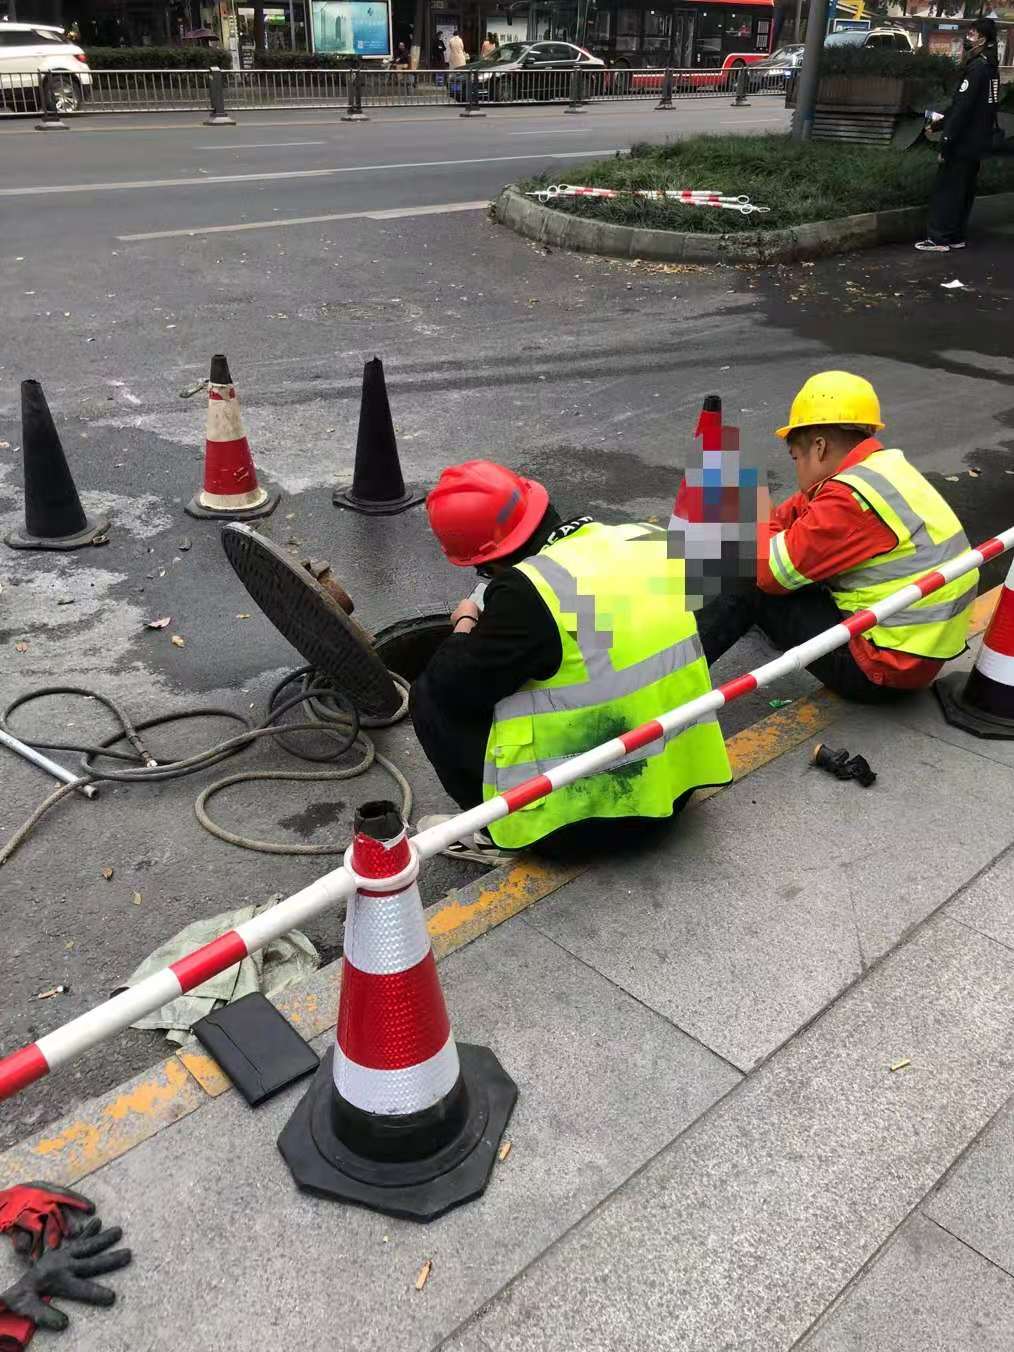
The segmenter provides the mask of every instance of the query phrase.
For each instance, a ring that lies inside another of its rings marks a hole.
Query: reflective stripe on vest
[[[898,545],[884,554],[827,581],[839,610],[848,613],[876,604],[901,587],[916,580],[969,549],[967,538],[950,506],[898,450],[880,450],[857,465],[832,477],[846,486],[896,534]],[[979,574],[972,573],[945,585],[933,598],[918,602],[875,626],[864,636],[874,645],[945,661],[963,651]],[[923,510],[919,510],[906,495],[905,484]]]
[[[795,590],[810,584],[810,580],[796,569],[791,560],[785,542],[785,530],[771,537],[769,545],[769,566],[775,580],[787,591]]]

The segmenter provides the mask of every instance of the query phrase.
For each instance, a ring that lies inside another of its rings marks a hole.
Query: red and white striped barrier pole
[[[601,772],[626,755],[692,723],[739,698],[813,662],[943,586],[1014,547],[1014,525],[889,596],[869,609],[864,609],[756,669],[572,759],[412,838],[419,859],[431,858],[455,842],[581,778]],[[22,1049],[0,1059],[0,1100],[5,1099],[108,1037],[221,972],[355,892],[355,880],[342,866],[275,906]]]

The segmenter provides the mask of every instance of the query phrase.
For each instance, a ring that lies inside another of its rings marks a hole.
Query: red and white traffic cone
[[[272,513],[278,505],[279,493],[271,494],[259,486],[247,438],[243,426],[237,394],[225,355],[217,354],[212,357],[209,384],[203,488],[197,492],[185,509],[190,516],[203,519],[242,520],[263,517]]]
[[[342,980],[335,1048],[323,1058],[314,1082],[279,1137],[278,1145],[298,1185],[305,1190],[405,1218],[428,1221],[485,1191],[499,1142],[516,1101],[517,1088],[489,1048],[454,1043],[417,886],[418,859],[395,803],[364,803],[356,814],[355,837],[344,863],[358,884],[346,914]]]
[[[999,739],[1014,739],[1014,566],[1013,564],[1002,587],[999,601],[987,629],[973,669],[965,679],[964,673],[955,673],[936,681],[934,687],[944,715],[948,722],[980,737]]]

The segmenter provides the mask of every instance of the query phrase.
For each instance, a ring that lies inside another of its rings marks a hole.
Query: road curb
[[[556,247],[614,257],[666,262],[735,263],[793,262],[874,247],[878,245],[915,241],[925,232],[926,209],[922,206],[862,214],[784,229],[713,235],[625,226],[576,216],[545,206],[511,186],[504,189],[492,205],[495,220],[527,238]],[[1014,221],[1014,192],[979,197],[975,206],[975,221],[980,226]]]
[[[40,1177],[65,1187],[74,1185],[232,1088],[231,1082],[194,1038],[171,1056],[0,1153],[0,1178],[4,1187]],[[448,894],[424,911],[436,958],[443,959],[590,870],[592,863],[554,864],[523,853],[517,859]],[[844,703],[823,687],[731,737],[727,744],[735,784],[828,727],[842,711]],[[334,1027],[337,1015],[340,958],[277,996],[274,1003],[308,1041]],[[970,633],[983,633],[1001,590],[997,586],[976,599]],[[690,807],[695,808],[727,786],[699,791]]]

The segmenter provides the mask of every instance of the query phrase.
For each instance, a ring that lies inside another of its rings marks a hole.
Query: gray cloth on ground
[[[320,964],[318,951],[302,932],[294,929],[222,973],[130,1025],[139,1029],[165,1029],[169,1042],[182,1044],[189,1040],[191,1026],[206,1015],[252,992],[259,991],[270,997],[307,978]],[[277,894],[261,905],[252,905],[193,922],[158,948],[138,966],[120,989],[133,986],[222,934],[273,907],[283,898]]]

